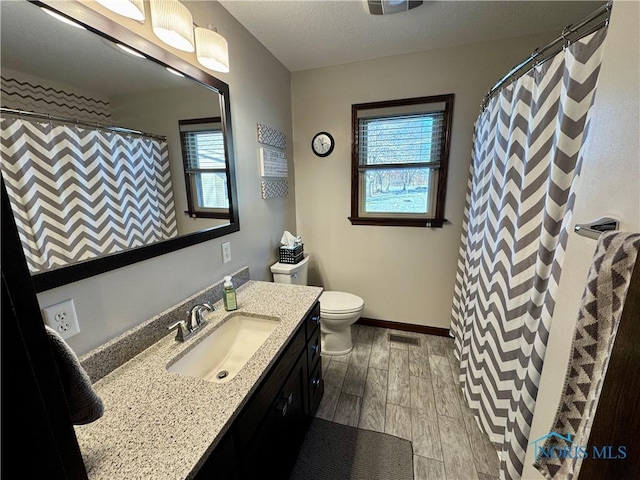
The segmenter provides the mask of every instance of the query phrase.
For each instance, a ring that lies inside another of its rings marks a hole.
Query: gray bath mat
[[[413,449],[410,441],[383,433],[360,429],[320,419],[314,418],[304,440],[290,480],[413,480]]]

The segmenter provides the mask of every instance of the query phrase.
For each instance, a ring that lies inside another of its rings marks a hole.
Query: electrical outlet
[[[54,329],[65,339],[77,334],[80,330],[73,299],[70,299],[48,307],[47,307],[42,310],[44,319],[47,325]]]
[[[230,242],[226,242],[222,244],[222,257],[223,263],[227,263],[231,261],[231,249]]]

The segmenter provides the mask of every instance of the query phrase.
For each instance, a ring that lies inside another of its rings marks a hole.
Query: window
[[[442,227],[444,220],[444,209],[449,148],[454,94],[352,105],[352,208],[350,220],[353,225],[384,225],[434,227]]]
[[[196,218],[229,218],[229,181],[227,173],[227,165],[225,153],[225,144],[220,117],[179,121],[179,125],[184,166],[189,216]]]

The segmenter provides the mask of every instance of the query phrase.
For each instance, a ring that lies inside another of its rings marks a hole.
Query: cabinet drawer
[[[305,327],[301,326],[286,350],[282,354],[268,376],[261,384],[258,390],[253,396],[239,417],[238,422],[238,438],[241,449],[247,444],[260,424],[265,418],[270,407],[274,400],[278,395],[280,390],[305,346]]]
[[[307,336],[306,337],[308,340],[315,332],[315,330],[319,328],[320,324],[320,305],[317,301],[310,313],[307,316],[305,320]]]
[[[321,354],[321,336],[320,329],[316,329],[311,338],[308,342],[307,347],[307,361],[309,372],[310,373],[312,372],[320,358]]]
[[[309,405],[309,415],[313,418],[324,393],[324,382],[322,376],[322,363],[320,359],[308,379]]]

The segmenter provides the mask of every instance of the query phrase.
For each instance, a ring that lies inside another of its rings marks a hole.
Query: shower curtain
[[[580,171],[582,145],[587,134],[590,108],[593,102],[606,32],[604,28],[576,42],[500,91],[488,104],[476,121],[472,157],[452,313],[451,331],[455,339],[456,354],[461,364],[460,382],[466,399],[480,424],[496,446],[501,459],[501,479],[517,479],[521,477],[542,367],[575,197],[575,187]]]
[[[1,120],[2,173],[29,268],[34,273],[174,237],[178,233],[170,174],[167,144],[164,140],[97,129],[21,118],[6,117]]]

